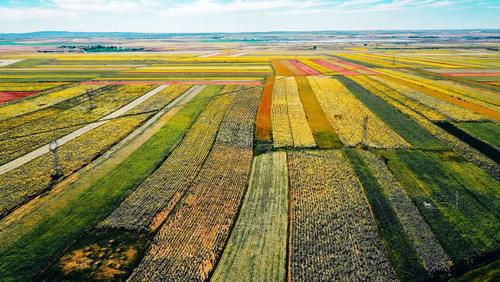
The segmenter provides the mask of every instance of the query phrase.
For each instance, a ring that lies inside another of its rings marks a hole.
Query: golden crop
[[[295,79],[292,75],[291,77],[286,77],[286,97],[288,109],[288,117],[290,124],[292,134],[293,138],[294,147],[315,147],[316,145],[315,141],[308,123],[299,94],[297,84]]]
[[[391,281],[396,279],[391,265],[386,254],[374,220],[372,217],[358,180],[352,168],[341,152],[337,150],[317,151],[288,151],[288,159],[290,186],[290,206],[291,216],[289,252],[290,281],[327,281],[346,280],[350,281],[375,280]]]
[[[288,106],[286,96],[286,78],[282,76],[278,76],[275,80],[272,98],[271,115],[273,135],[273,141],[274,147],[289,147],[293,146],[293,135],[292,137],[291,127],[288,115]]]
[[[177,202],[183,195],[198,172],[207,156],[214,141],[221,121],[234,98],[234,95],[221,95],[210,102],[197,119],[179,145],[159,168],[113,211],[99,226],[106,228],[124,228],[130,230],[156,230],[166,217]],[[235,86],[227,86],[221,91],[228,92],[234,90]]]
[[[370,111],[358,100],[354,96],[345,86],[336,79],[325,77],[309,77],[311,86],[330,123],[343,143],[348,146],[356,146],[362,142],[369,146],[377,148],[409,148],[410,146],[404,139],[391,129],[374,114]],[[363,125],[365,116],[368,116],[366,140],[363,140]]]
[[[152,245],[139,265],[132,274],[130,280],[206,280],[221,255],[223,247],[229,235],[247,183],[251,166],[252,156],[253,123],[257,109],[262,88],[255,88],[238,94],[221,123],[216,141],[201,169],[191,185],[183,201],[178,205],[174,216],[169,217],[159,230],[153,241]]]
[[[485,120],[485,117],[479,114],[462,107],[455,105],[434,97],[425,94],[417,90],[411,88],[407,86],[388,80],[383,77],[378,77],[376,76],[371,78],[382,83],[404,95],[423,104],[445,116],[449,119],[455,121],[476,121]],[[432,120],[436,119],[430,118]]]

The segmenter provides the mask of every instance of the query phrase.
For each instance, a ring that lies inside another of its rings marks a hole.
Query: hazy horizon
[[[175,33],[230,33],[288,31],[360,31],[383,30],[425,30],[468,29],[500,29],[500,4],[496,0],[466,1],[444,0],[353,0],[345,1],[307,0],[198,0],[176,1],[141,0],[91,0],[87,1],[69,0],[30,0],[26,1],[4,0],[0,2],[0,33],[23,33],[41,31],[97,32],[104,29],[108,32]]]
[[[227,34],[266,33],[291,33],[295,32],[299,33],[316,32],[386,32],[384,31],[393,32],[413,32],[452,31],[500,31],[500,28],[468,28],[458,29],[454,28],[440,29],[435,29],[429,28],[431,29],[361,29],[341,29],[319,30],[277,30],[255,31],[226,32],[222,31],[202,32],[151,32],[129,31],[92,31],[70,30],[37,30],[22,32],[0,32],[0,34],[23,34],[46,33],[101,33],[103,34],[118,33],[157,34],[223,34]]]

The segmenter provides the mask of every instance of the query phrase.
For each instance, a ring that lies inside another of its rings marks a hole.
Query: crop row
[[[474,93],[461,90],[461,89],[452,87],[432,81],[427,79],[414,77],[398,72],[389,71],[381,68],[379,71],[388,75],[387,78],[408,86],[427,94],[446,101],[471,110],[481,114],[489,118],[496,120],[500,120],[500,102],[492,98],[488,99],[481,97],[474,97]]]
[[[498,182],[473,165],[467,162],[452,153],[426,153],[418,151],[386,151],[381,154],[388,160],[388,166],[419,210],[448,254],[459,267],[468,265],[483,257],[495,252],[500,247],[500,225],[498,214],[498,200]],[[465,176],[460,176],[464,171],[468,171]]]
[[[361,74],[370,75],[377,75],[377,73],[365,67],[349,62],[337,59],[330,59],[330,61],[335,63],[347,69],[356,71],[357,72]]]
[[[45,199],[44,204],[36,209],[36,213],[30,213],[24,219],[37,224],[37,228],[29,228],[21,227],[22,238],[19,240],[19,232],[14,235],[14,241],[0,249],[0,277],[10,277],[16,280],[30,280],[57,258],[61,252],[84,232],[92,228],[113,211],[126,197],[158,167],[181,140],[184,135],[213,96],[219,92],[220,86],[213,86],[201,87],[197,86],[190,89],[182,95],[175,105],[169,105],[165,108],[166,114],[161,117],[167,121],[156,132],[139,147],[118,164],[112,165],[109,172],[96,178],[91,178],[89,183],[85,183],[82,187],[61,193],[49,194]]]
[[[354,54],[341,53],[335,53],[334,56],[339,57],[345,60],[349,61],[353,61],[367,67],[372,68],[382,67],[387,68],[393,68],[398,67],[396,68],[407,67],[411,67],[411,66],[398,63],[394,63],[378,59],[370,58],[365,57]]]
[[[272,130],[271,115],[272,99],[275,77],[273,76],[268,76],[265,85],[257,114],[256,121],[256,140],[268,142],[272,142]]]
[[[288,153],[288,158],[291,200],[290,204],[291,216],[289,256],[290,280],[297,281],[370,280],[381,280],[385,281],[396,280],[393,270],[386,254],[378,231],[353,170],[340,151],[293,151]]]
[[[383,162],[379,160],[375,154],[367,151],[348,149],[345,153],[359,178],[381,235],[386,249],[399,278],[403,281],[425,281],[430,279],[429,272],[435,275],[449,276],[452,263],[450,259],[415,206]]]
[[[215,271],[211,281],[249,281],[253,280],[266,281],[284,281],[286,276],[286,265],[288,214],[288,178],[286,152],[273,152],[260,155],[254,158],[249,184],[239,215],[230,237]]]
[[[216,141],[206,161],[173,215],[162,225],[154,239],[151,247],[130,278],[131,281],[146,280],[206,280],[220,256],[236,216],[248,179],[251,165],[253,132],[254,122],[262,88],[255,88],[238,94],[221,124]]]
[[[330,123],[342,142],[348,146],[355,146],[362,142],[367,145],[378,148],[408,148],[409,146],[403,138],[386,125],[374,114],[369,110],[339,81],[333,78],[321,77],[309,77],[311,86]],[[365,140],[363,140],[364,117],[368,117],[366,136]]]
[[[311,68],[316,70],[321,73],[327,75],[338,75],[338,73],[331,70],[317,63],[310,59],[300,59],[299,62]]]
[[[352,80],[346,77],[339,77],[338,80],[342,82],[345,87],[360,101],[389,127],[402,137],[407,142],[415,148],[419,148],[429,150],[444,150],[449,148],[446,145],[428,132],[417,123],[378,96],[371,93],[368,90]]]
[[[46,91],[36,96],[14,102],[8,105],[2,105],[0,108],[0,121],[9,119],[13,117],[25,114],[49,107],[53,105],[63,101],[83,94],[87,90],[94,90],[99,88],[103,86],[77,85],[57,91]],[[2,126],[2,132],[4,129]]]
[[[369,78],[365,76],[360,76],[356,77],[351,77],[351,79],[360,85],[364,87],[372,93],[379,96],[383,97],[388,96],[402,103],[408,107],[424,116],[433,122],[438,121],[445,121],[447,118],[433,108],[432,108],[415,99],[413,99],[406,95],[402,94],[403,90],[400,86],[403,87],[405,86],[398,85],[397,92],[396,88],[392,88],[388,86],[390,84],[385,84],[379,79],[375,80],[373,77]]]
[[[315,63],[333,71],[341,75],[359,75],[359,73],[353,70],[348,69],[334,63],[332,61],[322,60],[316,59],[318,60],[311,60]]]
[[[274,147],[293,147],[293,138],[291,130],[291,127],[288,115],[288,109],[286,89],[286,78],[282,76],[278,76],[275,80],[274,85],[272,96],[271,117],[272,131],[273,143]]]
[[[24,83],[4,82],[0,82],[0,91],[41,91],[60,86],[66,84],[63,82],[42,82]]]
[[[139,68],[122,72],[122,74],[131,73],[129,74],[138,73],[152,73],[150,74],[159,73],[166,74],[171,73],[175,74],[176,73],[217,73],[215,74],[222,73],[263,73],[270,74],[272,69],[267,68],[255,69],[241,68],[243,69],[233,68],[215,67],[213,68],[208,67],[206,68],[191,68],[187,67],[183,68],[165,68],[163,69],[159,67],[153,68]]]
[[[37,118],[24,116],[19,119],[12,119],[5,121],[11,129],[4,132],[0,133],[0,139],[6,139],[0,142],[0,150],[5,152],[0,159],[0,163],[4,163],[23,155],[37,148],[61,137],[77,129],[83,123],[95,121],[109,114],[149,91],[155,86],[140,86],[132,85],[130,86],[123,86],[99,92],[95,94],[92,102],[93,109],[90,109],[91,103],[85,96],[81,101],[58,107],[52,107],[47,109],[49,114],[39,111],[32,114]],[[26,137],[11,139],[18,136],[24,136]],[[40,132],[45,132],[41,134],[33,134]]]
[[[164,163],[126,199],[122,202],[118,208],[100,224],[100,228],[122,228],[133,230],[157,229],[189,186],[201,167],[209,152],[215,139],[219,125],[226,111],[233,99],[233,95],[221,95],[210,102],[187,133],[183,140],[170,155]],[[233,90],[235,86],[227,86],[221,92],[228,92]]]
[[[131,75],[109,76],[104,77],[104,76],[94,79],[94,81],[147,81],[151,80],[152,81],[156,80],[160,81],[165,80],[181,81],[185,80],[187,81],[192,80],[209,81],[226,80],[230,81],[232,80],[245,81],[249,81],[262,80],[262,76],[247,75],[237,76],[233,75],[229,76],[211,75],[196,75],[188,76],[184,75],[178,76],[166,76],[161,74],[154,76],[153,74],[145,76],[146,75],[139,74],[135,75]]]
[[[424,86],[429,89],[439,91],[450,96],[458,98],[494,110],[498,110],[500,103],[500,99],[497,94],[490,93],[488,94],[477,90],[477,87],[473,89],[461,87],[457,84],[453,85],[447,84],[439,80],[427,78],[423,76],[412,73],[408,71],[403,72],[399,72],[387,70],[380,70],[385,74]]]
[[[411,104],[408,104],[403,95],[399,94],[395,91],[384,91],[387,87],[379,83],[367,80],[368,81],[357,80],[361,77],[357,77],[356,79],[353,79],[368,89],[375,95],[379,97],[399,111],[409,117],[421,127],[426,130],[426,134],[430,134],[448,146],[454,151],[462,155],[475,164],[499,180],[500,176],[500,166],[492,160],[488,158],[478,151],[433,123],[428,117],[423,116],[423,112],[419,112],[417,108],[413,108]],[[421,147],[425,149],[427,147]]]
[[[331,126],[313,91],[307,78],[302,76],[297,76],[296,79],[299,91],[299,95],[302,102],[307,119],[316,143],[319,148],[333,148],[343,146],[334,130]]]
[[[68,175],[77,170],[105,151],[126,136],[148,118],[152,114],[146,114],[121,118],[110,121],[61,146],[58,150],[59,159],[62,172],[64,175]],[[16,169],[11,170],[0,176],[0,212],[0,216],[3,216],[11,210],[25,201],[37,195],[43,191],[50,188],[54,180],[50,177],[53,170],[53,166],[54,158],[52,154],[46,154]],[[155,103],[147,103],[138,106],[130,111],[145,111],[154,110],[166,105],[174,98],[184,92],[186,88],[181,86],[174,86],[172,90],[171,94],[167,94],[161,104]]]
[[[282,61],[283,60],[274,59],[272,60],[271,60],[273,67],[277,76],[293,76],[294,74],[294,72],[289,69]]]
[[[386,165],[376,154],[368,151],[360,151],[361,155],[382,188],[384,193],[389,199],[400,221],[413,244],[418,254],[422,260],[426,268],[431,273],[435,273],[450,272],[450,268],[452,264],[451,260],[444,250],[432,231],[430,227],[406,193],[404,189],[395,178]]]
[[[432,60],[426,59],[409,58],[398,56],[397,57],[393,56],[386,55],[370,54],[359,54],[359,56],[378,59],[388,62],[395,61],[406,63],[411,65],[415,65],[421,67],[425,67],[430,68],[428,67],[449,68],[465,68],[471,66],[463,65],[459,65],[441,61],[442,62],[437,62]]]
[[[410,73],[424,77],[434,80],[439,80],[439,82],[445,85],[456,88],[473,93],[475,95],[480,99],[483,97],[500,97],[497,93],[497,89],[488,85],[483,84],[475,82],[458,77],[448,77],[441,74],[437,70],[433,69],[434,70],[413,70]]]
[[[497,137],[500,136],[500,125],[496,123],[492,122],[485,122],[483,123],[458,123],[457,126],[463,130],[494,146],[497,148],[500,148],[500,138]]]
[[[430,108],[434,109],[442,115],[446,116],[449,120],[458,121],[478,121],[485,120],[485,117],[479,114],[462,107],[449,103],[445,101],[426,94],[414,89],[404,85],[389,80],[381,76],[377,77],[373,77],[373,79],[378,81],[399,92],[407,96],[411,99],[418,101],[423,104]]]
[[[277,77],[275,83],[273,92],[271,112],[274,147],[314,147],[316,144],[310,128],[300,99],[296,81],[294,77]]]
[[[289,60],[289,62],[299,70],[301,75],[322,75],[321,72],[318,71],[306,65],[300,61],[298,60]]]
[[[293,138],[294,147],[315,147],[316,145],[315,141],[308,123],[299,94],[298,87],[296,81],[294,77],[286,77],[285,81],[286,85],[286,98],[288,110],[288,117]]]

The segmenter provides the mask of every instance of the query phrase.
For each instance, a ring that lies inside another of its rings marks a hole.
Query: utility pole
[[[93,96],[94,94],[92,90],[87,89],[86,91],[89,101],[89,112],[90,112],[95,108],[93,104]]]
[[[58,144],[56,140],[52,140],[54,141],[50,141],[49,145],[49,149],[54,155],[54,172],[52,173],[52,177],[54,178],[58,178],[61,174],[61,169],[58,158]]]
[[[363,134],[361,143],[362,145],[366,145],[366,140],[367,132],[368,116],[365,116],[363,120]]]

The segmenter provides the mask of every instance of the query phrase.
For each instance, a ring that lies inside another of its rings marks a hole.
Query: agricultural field
[[[77,53],[22,51],[0,53],[0,281],[96,281],[461,281],[497,279],[500,250],[500,54],[490,48],[472,49],[460,46],[415,45],[416,50],[391,44],[322,43],[313,49],[305,43],[235,42],[187,42],[184,51],[178,42],[144,41],[129,43],[151,51],[135,52]]]

